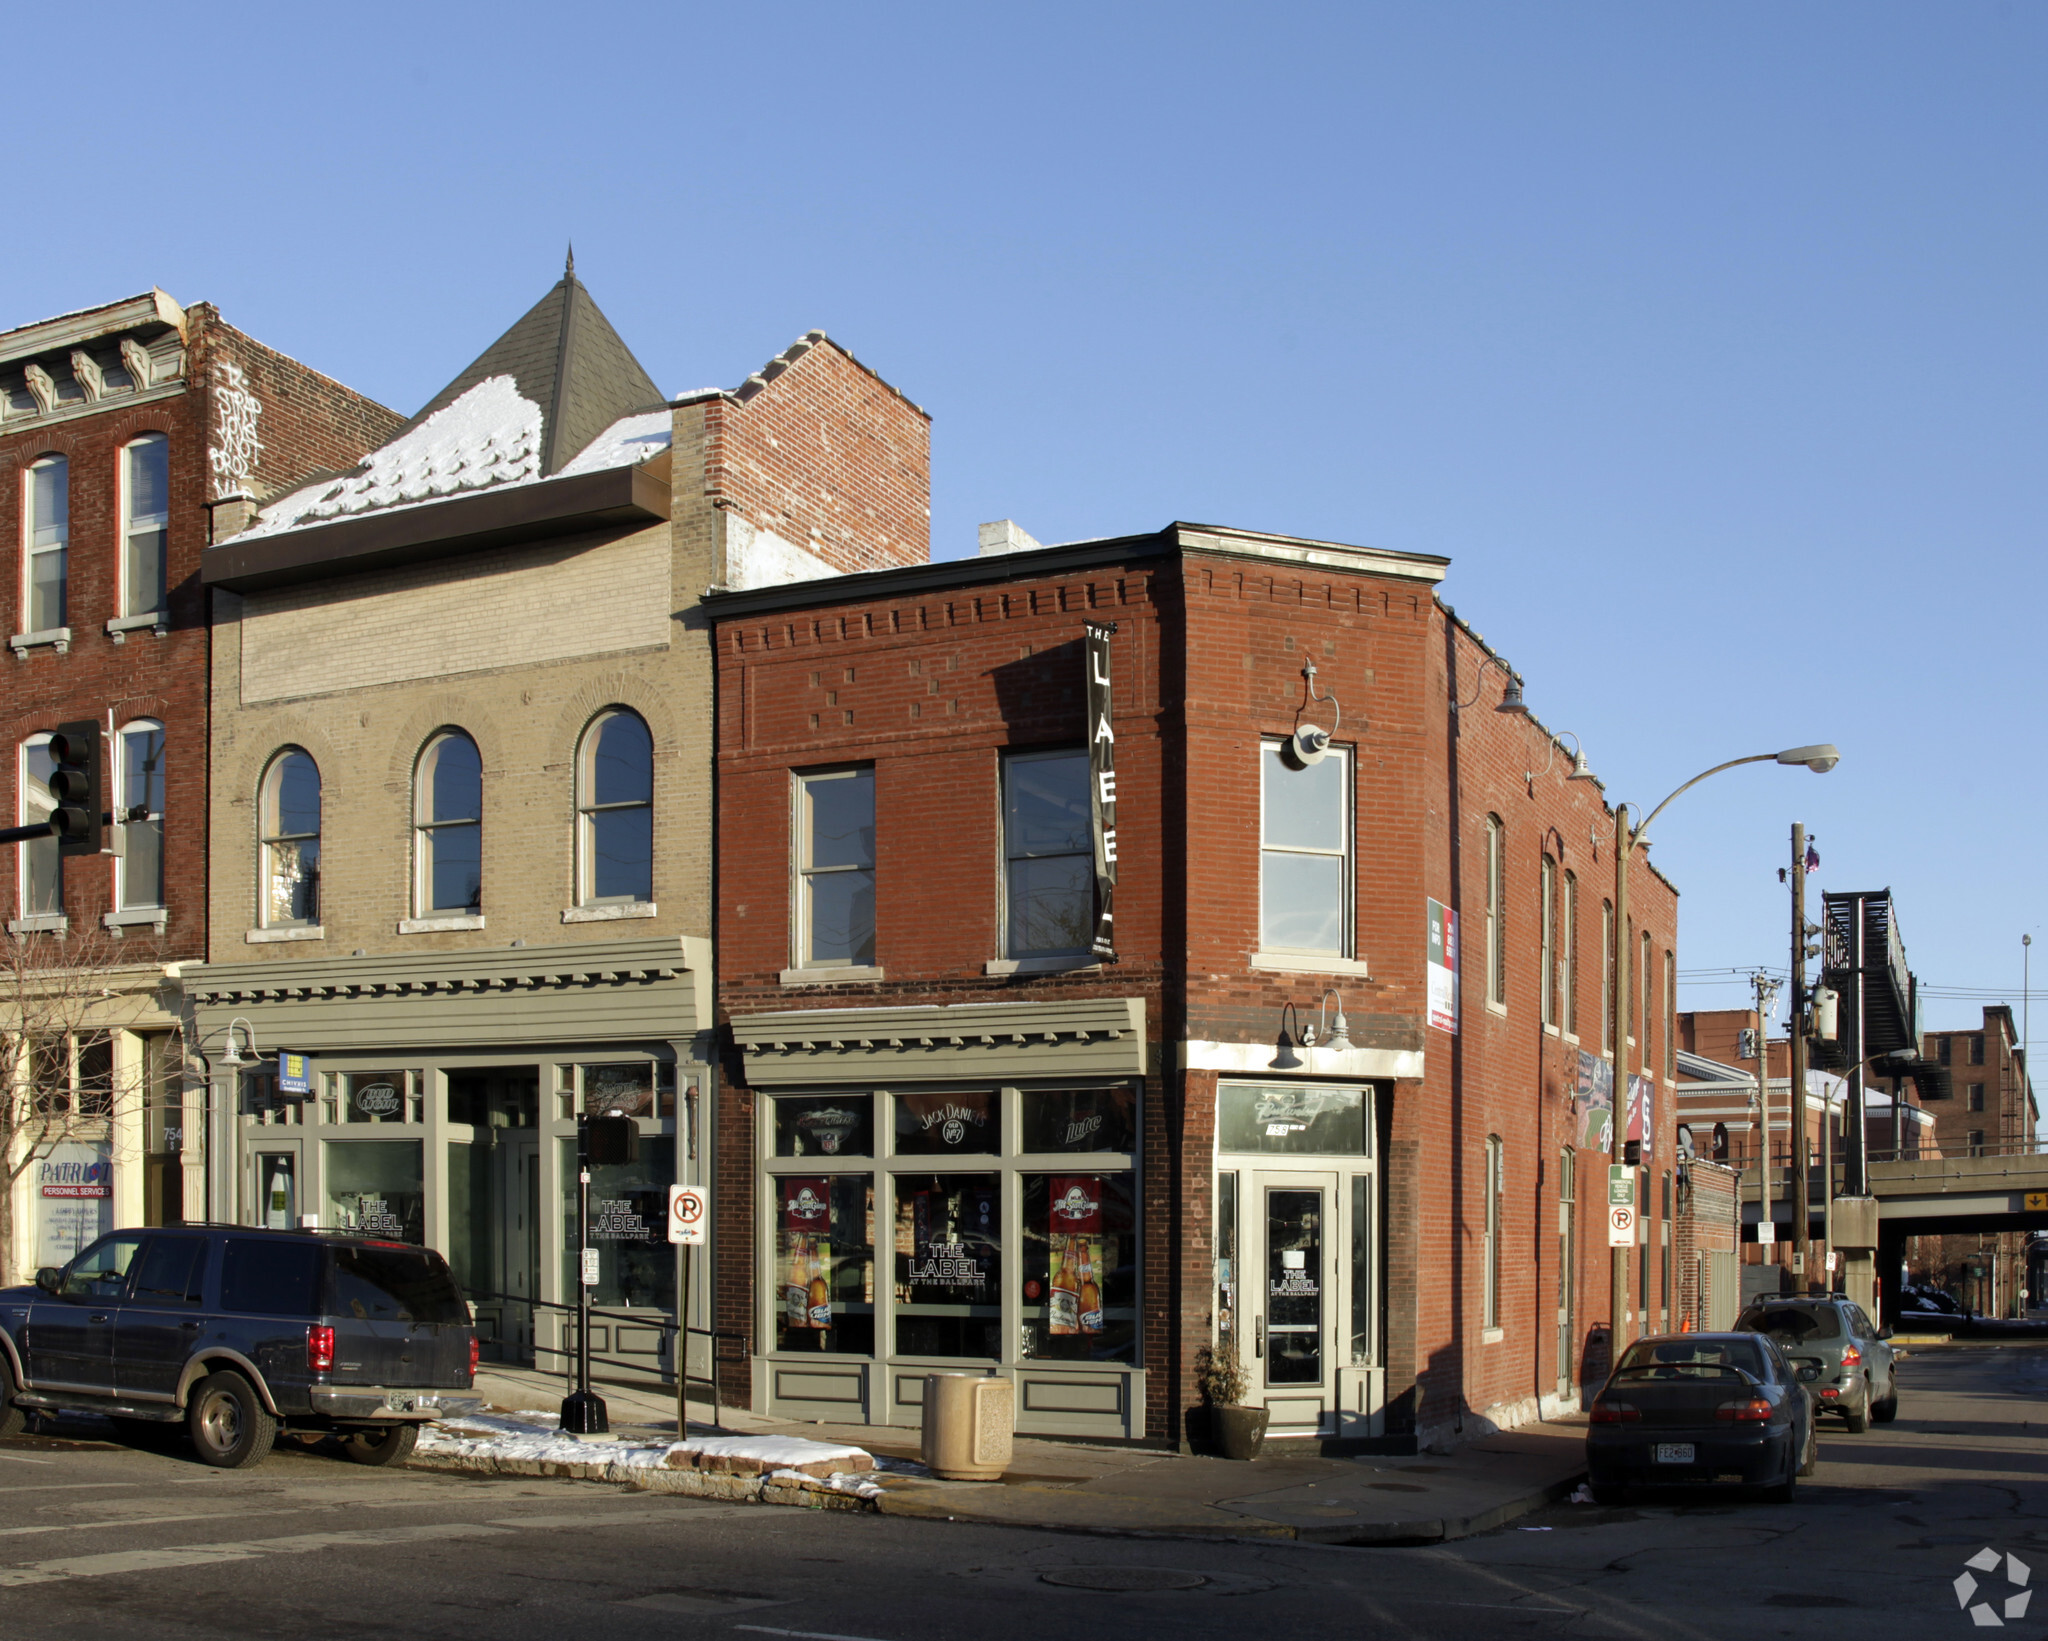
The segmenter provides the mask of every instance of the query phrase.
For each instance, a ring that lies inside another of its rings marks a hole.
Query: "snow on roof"
[[[237,539],[277,534],[338,519],[424,504],[458,495],[527,484],[540,481],[543,414],[540,406],[520,394],[512,377],[498,374],[479,382],[414,428],[369,454],[356,471],[307,485],[263,509],[257,522]],[[561,477],[639,463],[668,448],[671,422],[665,410],[626,417],[613,424],[563,468]]]

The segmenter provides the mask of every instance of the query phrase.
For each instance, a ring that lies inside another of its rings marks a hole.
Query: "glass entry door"
[[[1340,1354],[1339,1330],[1343,1314],[1340,1302],[1337,1174],[1291,1172],[1252,1174],[1251,1212],[1244,1215],[1245,1252],[1252,1361],[1246,1364],[1253,1391],[1267,1406],[1272,1430],[1317,1430],[1336,1401],[1335,1370]]]

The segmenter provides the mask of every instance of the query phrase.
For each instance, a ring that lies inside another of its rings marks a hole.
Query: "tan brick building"
[[[197,1043],[213,1078],[219,1154],[237,1159],[211,1179],[216,1218],[370,1227],[445,1249],[476,1302],[490,1352],[559,1366],[559,1305],[575,1296],[566,1262],[576,1112],[618,1110],[638,1119],[639,1161],[597,1170],[598,1355],[630,1367],[666,1365],[676,1266],[663,1232],[666,1187],[710,1168],[711,654],[700,602],[707,589],[924,560],[928,550],[928,418],[821,332],[811,332],[735,390],[663,396],[570,269],[548,294],[359,467],[285,496],[207,554],[202,576],[213,598],[211,924],[207,961],[182,977]]]

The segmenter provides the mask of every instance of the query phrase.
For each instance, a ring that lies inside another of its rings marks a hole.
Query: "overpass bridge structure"
[[[1877,1151],[1866,1167],[1871,1194],[1877,1201],[1882,1246],[1895,1246],[1909,1236],[1959,1232],[2048,1231],[2048,1152],[2022,1141],[2014,1145],[1986,1147],[1983,1154],[1952,1157],[1896,1157]],[[1810,1237],[1819,1242],[1827,1239],[1826,1206],[1830,1195],[1840,1190],[1840,1163],[1831,1168],[1817,1165],[1809,1169]],[[1773,1168],[1771,1214],[1780,1242],[1793,1235],[1790,1167]],[[1760,1218],[1759,1183],[1754,1168],[1743,1175],[1743,1241],[1756,1241],[1755,1227]]]

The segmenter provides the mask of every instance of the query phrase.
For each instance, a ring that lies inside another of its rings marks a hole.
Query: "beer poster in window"
[[[824,1177],[784,1177],[779,1182],[781,1202],[781,1272],[785,1326],[792,1329],[828,1329],[833,1325],[830,1292],[831,1246],[831,1179]]]
[[[1101,1333],[1103,1325],[1101,1290],[1103,1263],[1102,1181],[1098,1176],[1053,1176],[1050,1181],[1048,1224],[1051,1265],[1048,1332],[1054,1335]]]
[[[1114,623],[1085,623],[1086,704],[1097,921],[1090,954],[1102,961],[1115,963],[1113,901],[1118,869],[1116,796],[1115,745],[1112,723],[1110,637],[1118,630]]]

